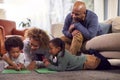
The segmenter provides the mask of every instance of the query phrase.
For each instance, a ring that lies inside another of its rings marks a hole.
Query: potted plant
[[[19,25],[19,27],[23,27],[24,28],[32,26],[31,25],[31,19],[27,18],[26,17],[26,21],[22,21]]]

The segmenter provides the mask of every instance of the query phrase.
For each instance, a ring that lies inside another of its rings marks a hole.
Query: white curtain
[[[108,0],[108,19],[116,17],[118,12],[118,0]]]
[[[49,28],[50,28],[49,13],[50,4],[50,0],[5,0],[5,2],[6,8],[5,6],[6,13],[6,17],[7,15],[6,19],[14,20],[17,24],[17,28],[20,29],[20,27],[18,27],[21,21],[23,21],[27,18],[31,19],[32,23],[31,26],[33,26],[38,27],[47,31],[50,32]]]
[[[51,24],[59,23],[63,23],[64,21],[64,19],[67,13],[70,12],[72,4],[73,4],[72,0],[4,0],[5,9],[6,13],[6,19],[13,20],[15,21],[18,29],[23,29],[18,25],[22,22],[20,21],[25,21],[27,17],[28,18],[31,19],[32,24],[30,25],[33,26],[38,27],[50,33],[51,33]]]
[[[102,22],[104,19],[104,0],[94,0],[94,11],[98,16],[99,22]]]

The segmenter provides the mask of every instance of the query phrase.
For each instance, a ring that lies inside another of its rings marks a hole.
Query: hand
[[[75,30],[72,32],[72,36],[74,36],[79,33],[81,32],[77,30]]]
[[[43,61],[44,65],[47,67],[50,63],[48,59],[46,58],[44,58]]]
[[[18,65],[15,69],[19,71],[21,70],[21,69]]]
[[[37,68],[36,63],[37,62],[33,61],[28,65],[27,69],[30,70],[35,70],[33,69]]]
[[[26,67],[23,65],[24,64],[18,63],[17,65],[19,70],[20,68],[20,70]]]
[[[75,27],[74,28],[74,24],[71,24],[69,28],[69,32],[71,33]]]

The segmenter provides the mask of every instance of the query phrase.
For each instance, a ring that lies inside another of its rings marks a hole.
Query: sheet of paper
[[[11,69],[6,69],[2,71],[2,73],[11,74],[18,74],[16,73],[21,74],[31,73],[31,71],[27,70],[21,70],[19,71]]]
[[[54,73],[58,71],[47,70],[49,69],[46,68],[39,68],[41,69],[36,69],[35,71],[42,74],[43,72],[43,74],[48,73]]]

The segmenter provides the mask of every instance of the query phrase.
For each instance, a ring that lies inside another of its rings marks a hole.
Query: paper
[[[41,69],[36,69],[35,71],[42,74],[43,72],[43,74],[48,73],[54,73],[58,71],[53,71],[46,68],[39,68]]]
[[[19,71],[11,69],[5,69],[1,72],[3,73],[12,74],[18,74],[16,73],[20,74],[24,74],[29,73],[32,71],[26,70],[21,70]]]

